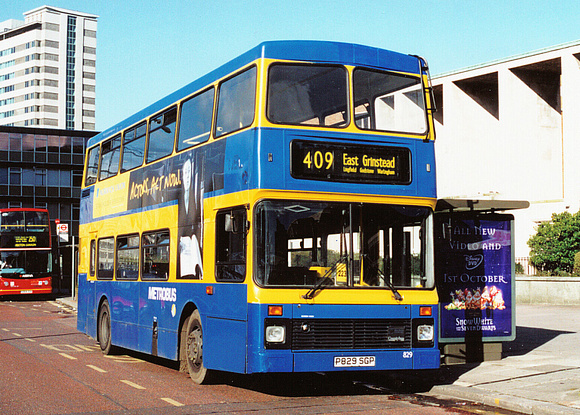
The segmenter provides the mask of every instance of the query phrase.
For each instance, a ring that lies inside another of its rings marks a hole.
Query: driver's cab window
[[[216,217],[216,281],[232,281],[239,282],[244,281],[246,272],[246,246],[247,224],[246,208],[240,207],[219,212]]]

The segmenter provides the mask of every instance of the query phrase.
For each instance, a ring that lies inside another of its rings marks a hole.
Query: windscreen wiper
[[[315,297],[316,293],[324,289],[328,285],[333,282],[333,279],[329,276],[337,269],[338,265],[342,263],[346,263],[347,257],[345,254],[344,256],[340,257],[324,275],[307,293],[302,296],[302,298],[307,299],[312,299]]]
[[[394,299],[397,301],[402,301],[403,297],[392,284],[378,267],[377,265],[371,264],[370,267],[375,271],[376,271],[386,286],[392,291]]]

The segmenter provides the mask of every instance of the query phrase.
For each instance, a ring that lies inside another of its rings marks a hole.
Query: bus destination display
[[[30,248],[49,247],[49,235],[40,234],[38,235],[2,235],[0,238],[0,248]]]
[[[342,145],[329,143],[294,140],[291,144],[291,175],[296,178],[319,180],[327,180],[347,182],[359,182],[383,184],[410,184],[411,177],[410,162],[411,157],[409,149],[398,147],[366,146],[360,145]]]

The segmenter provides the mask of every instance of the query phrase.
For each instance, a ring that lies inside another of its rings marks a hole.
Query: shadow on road
[[[444,365],[438,370],[421,370],[378,372],[338,372],[303,374],[274,374],[244,375],[222,374],[216,383],[228,384],[235,387],[244,388],[270,395],[288,397],[384,394],[410,394],[427,392],[437,385],[451,384],[464,374],[478,367],[479,363]],[[524,355],[543,345],[559,336],[571,332],[529,327],[517,327],[515,341],[503,343],[503,358]]]

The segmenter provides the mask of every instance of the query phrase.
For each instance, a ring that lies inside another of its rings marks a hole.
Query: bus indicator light
[[[432,307],[430,306],[421,306],[419,312],[420,316],[432,316]]]
[[[213,290],[213,286],[206,286],[206,294],[209,295],[213,295],[214,291]]]
[[[269,306],[268,307],[268,316],[282,316],[283,314],[283,306],[279,305],[271,305]]]

